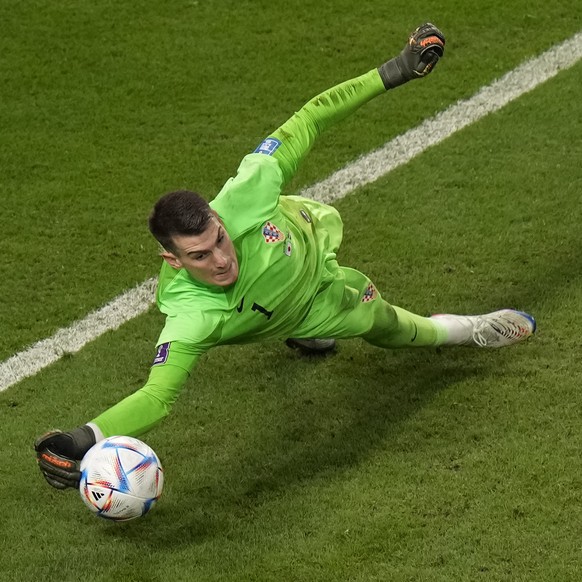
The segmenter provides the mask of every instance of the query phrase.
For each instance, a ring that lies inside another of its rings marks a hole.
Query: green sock
[[[419,316],[396,306],[390,305],[384,302],[382,311],[377,314],[375,323],[370,333],[365,336],[365,340],[380,347],[389,348],[422,347],[435,347],[443,344],[447,341],[448,333],[445,327],[431,318]]]

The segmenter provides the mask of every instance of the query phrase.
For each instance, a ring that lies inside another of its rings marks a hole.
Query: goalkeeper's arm
[[[183,342],[173,342],[165,345],[163,361],[152,367],[147,383],[139,390],[112,407],[87,424],[67,432],[51,431],[37,439],[34,446],[40,470],[49,484],[58,489],[77,487],[80,479],[79,464],[86,452],[98,441],[109,436],[117,435],[138,436],[146,432],[164,419],[169,413],[201,353]]]
[[[411,34],[405,47],[398,56],[388,61],[378,68],[358,77],[340,84],[324,92],[313,98],[272,134],[257,148],[256,152],[271,154],[277,159],[282,170],[285,183],[289,181],[296,171],[300,162],[310,149],[318,136],[329,127],[348,116],[374,97],[413,79],[425,76],[432,70],[443,54],[445,41],[443,34],[433,25],[428,23],[418,28]]]
[[[160,365],[154,365],[151,369],[147,383],[139,390],[127,397],[92,420],[90,425],[95,427],[98,437],[107,437],[117,435],[140,436],[161,422],[170,412],[199,356],[191,352],[189,346],[180,342],[172,342],[168,347],[168,361]]]

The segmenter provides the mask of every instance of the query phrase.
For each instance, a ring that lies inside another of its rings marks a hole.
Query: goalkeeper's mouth
[[[221,286],[226,286],[232,284],[237,280],[239,271],[238,269],[238,265],[236,260],[232,260],[227,268],[216,272],[213,277],[216,283]]]

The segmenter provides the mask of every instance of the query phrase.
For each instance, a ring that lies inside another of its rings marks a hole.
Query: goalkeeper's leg
[[[461,315],[437,315],[430,317],[422,317],[384,301],[369,278],[356,270],[338,267],[331,285],[319,294],[307,318],[296,331],[294,337],[303,338],[323,337],[340,339],[345,338],[361,337],[371,344],[385,348],[424,347],[446,345],[450,346],[457,345],[477,347],[502,347],[520,342],[533,334],[536,327],[534,318],[523,312],[506,309],[482,315],[469,316]]]
[[[396,306],[392,306],[379,297],[373,306],[373,318],[371,328],[361,336],[368,342],[379,347],[388,348],[423,347],[438,346],[446,343],[448,335],[446,329],[430,318],[420,316]]]
[[[391,306],[382,300],[376,307],[376,316],[372,327],[369,332],[362,336],[370,343],[380,347],[391,348],[438,345],[494,348],[508,346],[525,340],[535,332],[536,326],[535,319],[529,314],[511,309],[503,309],[488,314],[468,316],[462,315],[435,315],[429,318],[421,317],[395,306]]]
[[[334,279],[318,295],[306,319],[298,329],[293,331],[293,338],[329,338],[342,339],[360,337],[377,346],[388,348],[439,346],[447,340],[446,327],[429,318],[419,316],[389,304],[383,300],[374,285],[367,276],[353,269],[340,267],[333,261],[328,267]]]

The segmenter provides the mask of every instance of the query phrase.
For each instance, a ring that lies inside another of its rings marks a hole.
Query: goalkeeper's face
[[[193,278],[201,282],[222,287],[226,287],[236,282],[239,272],[239,264],[234,246],[220,219],[215,215],[211,220],[206,230],[201,235],[176,235],[172,238],[176,249],[176,253],[166,252],[161,253],[163,257],[173,268],[185,268]]]

